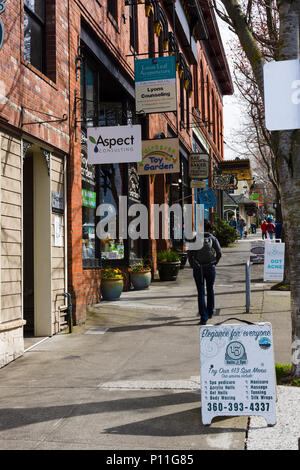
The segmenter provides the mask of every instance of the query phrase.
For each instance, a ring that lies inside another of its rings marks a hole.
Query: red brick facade
[[[80,76],[82,33],[83,24],[89,30],[95,45],[105,53],[128,82],[134,87],[134,63],[133,50],[130,44],[130,6],[123,0],[117,0],[116,19],[108,10],[108,0],[46,0],[46,35],[45,54],[46,58],[45,71],[41,72],[24,59],[24,6],[21,0],[9,0],[1,17],[6,29],[4,44],[0,53],[1,76],[0,81],[0,118],[4,125],[25,139],[28,135],[46,148],[50,147],[58,152],[68,154],[67,169],[68,258],[68,289],[72,297],[75,324],[86,320],[86,306],[100,301],[101,269],[84,269],[82,259],[82,199],[80,98],[81,90]],[[194,14],[186,0],[174,2],[176,10],[176,30],[173,23],[172,1],[167,12],[164,1],[150,0],[142,3],[136,1],[137,22],[136,37],[138,58],[147,58],[150,45],[148,12],[154,15],[159,7],[164,11],[169,32],[173,32],[192,78],[192,91],[188,100],[190,110],[187,115],[185,100],[182,122],[174,113],[147,115],[147,139],[151,139],[162,132],[167,136],[169,131],[178,136],[182,147],[187,155],[193,151],[193,141],[196,132],[211,157],[211,166],[223,159],[223,124],[222,95],[232,93],[232,85],[214,14],[207,0],[200,1],[209,39],[194,41],[194,53],[188,43],[180,23],[185,10],[188,18]],[[167,202],[169,187],[166,175],[147,179],[148,204]],[[149,240],[148,249],[153,258],[155,268],[157,250],[168,247],[170,240]],[[168,45],[162,43],[153,24],[153,45],[155,55],[164,48],[163,56],[168,55]],[[27,125],[33,121],[57,120],[65,115],[68,119],[39,125]],[[177,83],[178,109],[177,116],[180,116],[180,80],[178,71]],[[189,21],[185,18],[185,29]],[[197,130],[192,129],[197,124]]]

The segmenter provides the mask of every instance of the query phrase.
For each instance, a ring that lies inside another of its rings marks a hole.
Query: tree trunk
[[[300,131],[281,131],[279,139],[278,170],[281,192],[281,200],[285,234],[285,240],[288,246],[291,295],[292,335],[292,374],[296,377],[300,377],[300,358],[298,357],[300,344],[300,245]]]
[[[272,132],[272,137],[277,144],[275,153],[279,180],[283,220],[288,251],[290,274],[292,327],[292,372],[294,377],[300,377],[300,130],[280,131]],[[260,46],[255,40],[242,8],[242,3],[237,0],[221,0],[231,21],[232,26],[251,65],[253,73],[262,97],[264,100],[263,68],[264,57],[260,50]],[[284,60],[299,59],[299,17],[300,1],[278,0],[277,4],[279,12],[279,40],[277,54],[278,60]],[[273,99],[280,99],[275,95]]]

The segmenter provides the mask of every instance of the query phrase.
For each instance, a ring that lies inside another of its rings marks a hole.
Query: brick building
[[[39,337],[50,336],[60,331],[63,321],[60,310],[66,301],[61,294],[67,291],[65,230],[66,226],[66,166],[69,149],[69,96],[68,1],[52,1],[38,2],[10,0],[2,3],[0,11],[2,42],[0,53],[0,91],[1,227],[0,241],[1,253],[0,285],[1,291],[0,332],[0,367],[22,354],[24,350],[23,333]]]
[[[76,112],[73,118],[74,132],[71,137],[71,150],[69,170],[68,212],[69,222],[69,289],[71,293],[77,322],[85,319],[87,305],[100,301],[101,266],[108,264],[128,267],[131,262],[144,256],[151,256],[155,264],[157,250],[176,244],[172,237],[172,226],[170,240],[126,240],[117,259],[107,259],[107,249],[95,238],[96,208],[85,207],[81,194],[82,190],[95,192],[99,202],[110,200],[109,188],[116,182],[115,193],[129,196],[129,201],[146,203],[149,207],[154,203],[190,203],[197,198],[197,191],[190,188],[188,173],[188,157],[193,150],[210,154],[211,168],[209,186],[212,182],[213,169],[223,158],[223,96],[234,91],[215,16],[207,1],[164,1],[150,0],[145,2],[133,1],[102,1],[90,0],[73,2],[70,23],[71,48],[70,53],[71,101],[75,103]],[[162,137],[179,137],[180,163],[180,173],[150,176],[138,176],[135,164],[107,166],[92,168],[87,164],[86,151],[86,134],[88,126],[99,126],[125,124],[132,121],[142,125],[142,139],[158,139]],[[135,115],[135,103],[134,60],[152,57],[164,57],[169,55],[175,56],[177,72],[177,112],[140,115]],[[121,240],[110,241],[115,247]],[[150,216],[149,225],[153,223]]]
[[[23,320],[36,336],[49,336],[63,329],[64,292],[71,293],[74,321],[78,324],[85,320],[87,306],[99,301],[102,268],[107,265],[121,266],[125,273],[131,263],[145,256],[151,256],[156,267],[156,254],[161,248],[178,245],[171,228],[170,239],[154,240],[110,239],[103,242],[96,237],[96,228],[99,218],[96,211],[98,203],[115,201],[118,195],[127,196],[128,206],[136,202],[148,205],[179,202],[182,206],[197,200],[199,190],[189,188],[188,163],[190,152],[200,152],[209,154],[211,171],[206,184],[212,186],[213,169],[223,158],[223,96],[234,91],[215,16],[207,0],[134,0],[23,0],[7,0],[0,16],[4,29],[3,42],[0,37],[0,139],[2,169],[1,176],[1,290],[2,308],[0,314],[0,365],[23,353]],[[133,124],[141,125],[142,139],[179,138],[180,170],[177,174],[138,175],[136,163],[89,165],[87,154],[87,132],[89,127],[117,126]],[[177,101],[176,112],[153,113],[135,113],[135,59],[175,56]],[[154,222],[149,215],[150,230]]]

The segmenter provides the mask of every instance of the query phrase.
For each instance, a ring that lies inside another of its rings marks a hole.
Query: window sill
[[[44,81],[56,90],[58,90],[58,88],[56,84],[44,74],[39,70],[35,67],[29,62],[25,60],[23,60],[21,61],[22,65],[23,65],[37,75]]]
[[[119,34],[120,34],[120,30],[118,26],[118,24],[116,20],[111,14],[112,13],[108,12],[107,15],[108,18],[111,23],[117,32]]]

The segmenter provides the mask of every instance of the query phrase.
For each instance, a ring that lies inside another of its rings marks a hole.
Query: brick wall
[[[69,76],[70,80],[70,102],[74,103],[75,89],[80,96],[80,80],[76,79],[75,64],[82,20],[88,25],[98,39],[98,44],[117,62],[122,73],[128,76],[129,80],[134,78],[134,61],[130,47],[129,34],[129,8],[123,0],[118,0],[118,18],[117,22],[107,15],[107,0],[91,0],[81,1],[77,0],[71,3],[70,18],[70,34],[69,38],[70,66]],[[75,322],[80,323],[85,320],[87,306],[100,300],[101,270],[97,269],[83,269],[82,262],[82,240],[81,161],[80,123],[78,123],[77,132],[77,140],[75,140],[74,129],[71,125],[71,133],[70,158],[68,164],[68,238],[69,267],[68,271],[69,287],[72,297]],[[203,117],[207,115],[208,99],[212,110],[212,96],[217,107],[222,111],[222,99],[209,69],[208,59],[198,43],[199,51],[199,61],[202,61],[205,75],[208,79],[210,84],[209,93],[204,93],[205,101],[201,102],[200,88],[203,86],[198,72],[194,79],[195,88],[189,104],[191,114],[194,106],[199,106]],[[173,113],[149,115],[148,138],[153,138],[158,133],[164,132],[167,137],[168,125],[175,133],[177,129],[176,117]],[[164,176],[156,176],[155,181],[148,180],[148,204],[167,202],[167,192]],[[142,54],[148,52],[148,19],[145,14],[145,5],[141,4],[137,7],[138,15],[138,52]],[[156,270],[156,252],[169,246],[168,240],[149,240],[149,250],[154,260],[154,269]],[[187,151],[192,152],[192,129],[182,129],[180,133],[180,139]],[[204,129],[203,133],[208,141],[212,141],[214,152],[218,159],[222,158],[221,150],[216,130],[214,130],[215,145],[208,131],[214,132],[210,129]],[[158,51],[158,39],[155,35],[155,51]],[[197,66],[191,66],[192,74],[197,71]],[[147,58],[146,54],[138,58]],[[173,29],[169,24],[169,30]],[[189,121],[192,122],[192,114]]]

